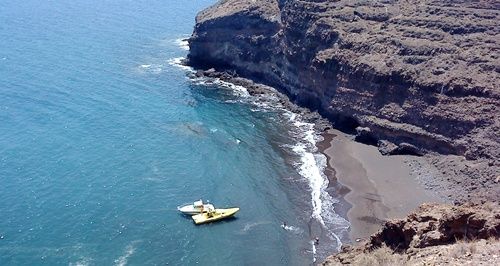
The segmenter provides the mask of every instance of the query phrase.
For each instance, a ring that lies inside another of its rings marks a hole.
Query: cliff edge
[[[213,68],[220,71],[232,71],[238,75],[275,87],[288,95],[292,100],[325,116],[338,128],[358,133],[359,140],[377,145],[383,154],[411,154],[431,156],[431,161],[442,171],[443,177],[459,180],[452,193],[462,202],[475,197],[498,201],[500,176],[500,53],[500,4],[496,1],[441,1],[431,0],[389,1],[265,0],[222,0],[197,15],[195,29],[189,41],[190,49],[188,61],[191,66],[204,69]],[[434,154],[453,156],[444,158]]]

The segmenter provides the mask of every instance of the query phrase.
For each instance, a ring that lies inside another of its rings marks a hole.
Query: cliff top
[[[246,0],[223,0],[210,7],[202,11],[197,15],[196,19],[196,23],[203,23],[238,14],[251,15],[255,15],[265,19],[272,20],[279,20],[279,14],[280,12],[276,0],[265,0],[267,1],[257,0],[259,1],[254,0],[250,1]]]
[[[330,46],[317,54],[317,60],[335,60],[349,63],[351,67],[374,71],[381,75],[399,75],[411,82],[417,83],[423,87],[432,87],[440,83],[444,93],[455,94],[469,94],[486,95],[499,99],[500,64],[498,51],[500,47],[500,4],[496,1],[428,1],[323,1],[317,3],[313,1],[305,1],[305,9],[309,10],[315,8],[319,12],[312,12],[314,16],[311,27],[323,27],[322,33],[335,34],[339,36]]]

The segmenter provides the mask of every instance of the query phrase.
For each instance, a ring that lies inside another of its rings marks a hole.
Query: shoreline
[[[337,182],[330,181],[327,188],[322,187],[318,191],[318,184],[316,179],[312,180],[303,173],[300,173],[301,169],[296,169],[299,175],[309,182],[309,188],[313,190],[312,197],[312,216],[307,224],[310,237],[311,250],[314,262],[321,261],[333,252],[340,251],[341,246],[348,243],[347,232],[348,224],[342,226],[341,223],[331,222],[325,222],[325,214],[329,219],[336,216],[345,223],[347,223],[346,213],[350,206],[338,193],[339,186]],[[193,80],[208,78],[213,80],[213,84],[218,84],[224,87],[236,88],[232,86],[245,88],[247,94],[252,97],[251,104],[257,104],[262,101],[265,105],[270,98],[274,100],[277,108],[285,110],[294,114],[300,116],[299,124],[310,124],[314,136],[320,137],[325,130],[331,129],[331,123],[319,114],[307,108],[299,106],[292,102],[286,95],[274,88],[266,85],[260,84],[248,79],[239,77],[227,72],[219,72],[212,69],[208,70],[202,70],[190,69],[187,76]],[[321,139],[310,143],[309,137],[304,135],[298,138],[302,144],[305,152],[314,157],[319,154],[324,155],[318,145],[325,143]],[[326,198],[332,197],[335,202],[332,208],[321,209],[319,218],[315,212],[324,204],[332,204],[324,201],[326,196]],[[321,175],[321,184],[324,184],[325,180],[324,171],[329,171],[325,160],[325,164],[321,167],[317,165],[319,169],[318,176]],[[189,67],[184,60],[180,59],[171,63],[179,66]],[[314,244],[314,238],[318,238],[320,244]],[[319,191],[321,203],[316,202]],[[326,176],[334,177],[334,173],[330,173]],[[224,85],[224,83],[230,84],[230,86]],[[298,128],[302,125],[294,125]],[[311,143],[314,146],[307,147]]]
[[[409,155],[387,156],[381,155],[375,147],[353,141],[352,136],[334,129],[331,129],[322,133],[326,143],[317,146],[328,159],[326,175],[329,177],[330,183],[350,207],[344,214],[350,224],[349,236],[352,243],[358,242],[367,238],[380,229],[382,224],[387,220],[404,217],[424,202],[444,203],[433,191],[425,189],[415,178],[415,174],[406,161],[413,158]]]
[[[402,218],[425,202],[434,202],[441,203],[446,201],[437,195],[437,191],[431,187],[426,188],[418,181],[424,179],[422,173],[429,172],[430,165],[426,163],[424,158],[407,155],[394,155],[388,156],[380,154],[377,147],[361,143],[354,140],[355,136],[333,129],[333,125],[318,113],[297,105],[281,92],[274,90],[284,108],[292,112],[300,114],[305,121],[314,124],[315,132],[324,139],[316,143],[317,152],[326,157],[326,164],[323,173],[328,179],[329,183],[326,192],[338,201],[334,206],[335,213],[349,222],[348,237],[350,242],[341,244],[354,244],[376,232],[385,221],[395,218]],[[207,70],[196,70],[188,75],[192,78],[213,78],[239,86],[245,87],[250,95],[257,96],[269,93],[271,87],[237,76],[233,73],[221,72],[212,69]],[[322,243],[328,233],[314,224],[310,224],[311,235],[319,235]],[[316,248],[324,249],[324,244],[319,244]],[[387,169],[396,171],[388,172]]]
[[[326,158],[326,164],[324,169],[324,173],[328,180],[328,187],[326,190],[330,195],[332,197],[338,200],[338,203],[335,204],[335,213],[336,213],[348,221],[347,212],[352,208],[352,204],[345,199],[345,196],[352,190],[349,188],[341,184],[336,177],[336,173],[335,169],[331,166],[330,162],[331,158],[329,154],[325,153],[324,151],[329,148],[333,139],[337,135],[328,133],[329,130],[321,132],[322,140],[316,144],[318,151],[316,152],[323,154]]]

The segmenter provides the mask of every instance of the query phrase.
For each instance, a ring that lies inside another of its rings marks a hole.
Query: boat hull
[[[211,216],[209,213],[202,213],[191,216],[193,220],[196,225],[218,221],[234,216],[235,213],[239,211],[239,208],[229,208],[227,209],[216,209],[214,213],[213,212]]]
[[[209,204],[204,204],[206,205],[203,205],[203,211],[202,210],[201,208],[194,207],[193,205],[187,205],[178,207],[177,209],[184,214],[188,215],[192,215],[199,214],[203,212],[207,210],[211,207],[213,208],[213,205]]]

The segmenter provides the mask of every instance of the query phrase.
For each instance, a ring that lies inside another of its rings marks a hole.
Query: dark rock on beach
[[[500,193],[497,177],[500,172],[500,57],[500,4],[496,1],[441,1],[431,0],[391,1],[261,0],[224,0],[197,14],[195,30],[189,40],[190,50],[187,61],[194,67],[207,70],[213,68],[207,75],[225,75],[226,79],[237,76],[275,87],[296,103],[317,112],[331,121],[335,127],[355,134],[358,127],[365,128],[357,135],[359,140],[378,145],[384,154],[411,154],[428,156],[430,161],[443,172],[441,176],[458,182],[449,182],[457,201],[468,201],[472,198],[497,200]],[[456,167],[456,156],[464,159]]]

